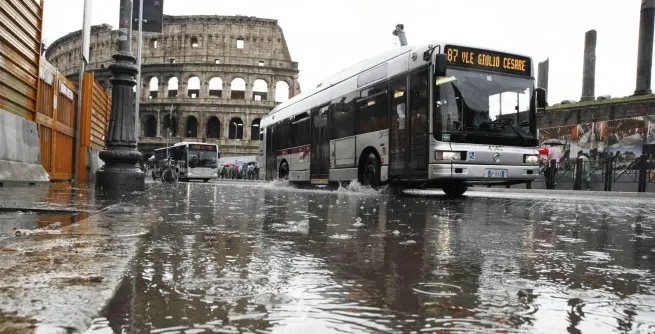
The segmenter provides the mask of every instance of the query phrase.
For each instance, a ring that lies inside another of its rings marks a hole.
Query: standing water
[[[149,332],[153,333],[328,332],[362,333],[371,332],[439,332],[443,331],[484,332],[655,332],[655,244],[652,224],[655,213],[651,203],[573,199],[529,199],[507,196],[500,198],[476,196],[451,201],[440,196],[396,198],[372,192],[295,190],[278,184],[274,186],[225,184],[182,184],[161,190],[159,207],[152,207],[158,220],[138,254],[122,286],[104,314],[115,333]]]

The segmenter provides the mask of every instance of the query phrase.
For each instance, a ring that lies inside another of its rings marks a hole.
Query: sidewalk
[[[597,197],[606,197],[651,198],[655,199],[655,193],[649,192],[645,192],[641,193],[637,192],[603,191],[567,190],[532,189],[516,188],[510,188],[494,187],[490,188],[484,187],[470,187],[468,191],[471,192],[500,193],[529,194],[559,195],[574,196]]]
[[[84,332],[114,294],[121,281],[130,261],[135,255],[140,238],[148,233],[150,224],[158,218],[147,203],[158,196],[148,193],[138,196],[126,196],[120,202],[100,201],[96,199],[92,189],[75,189],[66,185],[52,185],[41,187],[10,187],[0,188],[0,271],[0,332],[29,333],[37,329],[50,333]]]

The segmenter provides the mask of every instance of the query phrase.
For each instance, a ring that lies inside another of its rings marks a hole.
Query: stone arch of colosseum
[[[163,34],[144,33],[140,100],[139,149],[147,154],[171,141],[203,141],[227,146],[228,154],[245,155],[257,154],[259,145],[259,121],[279,103],[299,93],[298,84],[298,64],[291,59],[288,46],[277,20],[251,17],[229,16],[171,16],[165,15]],[[87,70],[94,71],[99,81],[109,83],[111,75],[108,69],[113,60],[118,34],[111,26],[105,24],[92,27],[91,36],[92,55]],[[53,42],[46,51],[46,58],[64,74],[72,79],[76,79],[80,61],[75,56],[81,42],[81,33],[77,30]],[[229,129],[234,119],[240,120],[241,127]],[[136,37],[133,36],[132,47],[133,53],[137,50]],[[237,78],[244,79],[238,86],[233,87],[233,82]],[[232,92],[237,88],[241,88],[237,94]]]

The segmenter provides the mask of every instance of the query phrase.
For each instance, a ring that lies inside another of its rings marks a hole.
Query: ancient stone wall
[[[615,99],[605,101],[597,101],[590,103],[576,103],[569,106],[565,105],[557,105],[548,109],[545,116],[539,120],[539,128],[546,128],[571,125],[592,122],[614,120],[640,116],[655,115],[655,95],[645,95],[647,96],[631,97]]]
[[[259,120],[271,110],[276,104],[300,93],[298,81],[298,63],[292,60],[283,32],[276,20],[238,16],[165,16],[162,34],[144,33],[142,52],[142,81],[140,101],[140,150],[147,154],[167,143],[169,128],[172,135],[171,142],[184,141],[200,141],[218,143],[225,155],[249,155],[258,154],[259,140]],[[107,24],[92,27],[90,59],[87,69],[95,72],[97,80],[104,81],[108,88],[111,75],[108,69],[118,44],[118,32]],[[81,32],[77,31],[60,38],[47,47],[46,58],[69,78],[76,78],[79,66],[79,50],[81,43]],[[132,54],[137,55],[136,33],[132,35]],[[170,110],[174,111],[169,122],[168,115]]]

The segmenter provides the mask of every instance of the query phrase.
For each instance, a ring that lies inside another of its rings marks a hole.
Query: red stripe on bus
[[[300,153],[308,153],[310,152],[310,148],[309,144],[304,146],[300,146],[282,150],[276,151],[276,155],[280,156],[281,155],[286,155]]]

